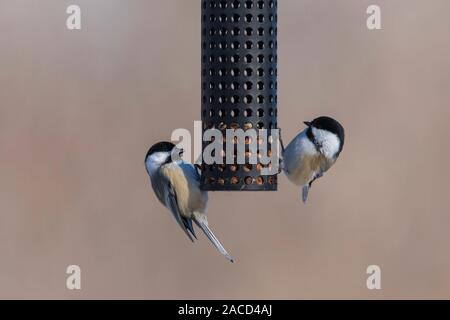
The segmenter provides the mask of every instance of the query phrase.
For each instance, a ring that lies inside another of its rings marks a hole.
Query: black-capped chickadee
[[[200,177],[194,166],[183,161],[180,157],[181,150],[177,149],[173,143],[167,142],[159,142],[152,146],[148,152],[145,159],[145,165],[150,178],[153,189],[157,197],[162,204],[168,208],[181,228],[192,242],[197,238],[193,227],[192,220],[196,223],[198,227],[202,229],[205,234],[217,249],[221,253],[230,261],[235,262],[219,241],[208,226],[206,214],[206,210],[208,198],[207,192],[200,190]]]
[[[309,191],[313,182],[321,177],[337,160],[344,146],[345,133],[342,125],[335,120],[329,117],[320,117],[310,122],[305,122],[307,128],[295,137],[283,152],[283,170],[290,181],[298,186],[302,186],[302,198],[305,203],[307,200]]]

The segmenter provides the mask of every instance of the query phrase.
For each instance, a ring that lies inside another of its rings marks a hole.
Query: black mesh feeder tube
[[[217,129],[223,131],[224,137],[226,129],[253,129],[257,132],[262,129],[268,130],[277,128],[277,0],[202,0],[202,113],[203,133],[209,129]],[[246,190],[255,191],[277,191],[277,175],[261,175],[261,169],[265,167],[260,163],[252,164],[248,163],[242,164],[224,162],[224,164],[202,164],[201,186],[203,190],[216,191]],[[231,142],[224,139],[225,150]],[[205,141],[203,145],[203,151],[211,142]],[[267,150],[271,150],[270,143]]]

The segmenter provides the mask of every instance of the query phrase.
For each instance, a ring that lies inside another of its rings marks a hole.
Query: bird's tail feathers
[[[304,203],[306,203],[308,198],[310,187],[310,185],[305,185],[304,187],[303,185],[302,194],[302,199]]]
[[[232,257],[226,250],[217,238],[209,227],[208,224],[206,217],[202,214],[196,213],[194,215],[194,220],[198,226],[200,228],[201,228],[207,237],[213,244],[219,252],[227,258],[230,262],[234,263],[234,259]]]

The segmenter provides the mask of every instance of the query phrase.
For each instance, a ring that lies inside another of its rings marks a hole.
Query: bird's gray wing
[[[179,211],[179,207],[177,202],[177,198],[175,190],[170,182],[167,182],[168,186],[168,191],[166,197],[166,205],[169,209],[179,225],[180,225],[181,229],[185,232],[189,239],[193,242],[196,237],[191,220],[186,218],[182,217]]]

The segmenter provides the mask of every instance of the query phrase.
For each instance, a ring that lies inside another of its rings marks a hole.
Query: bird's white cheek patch
[[[158,152],[153,154],[149,157],[148,158],[146,162],[146,166],[149,173],[149,174],[153,174],[154,173],[158,170],[161,165],[165,163],[170,155],[169,153],[165,152]]]
[[[339,140],[339,138],[334,134],[328,131],[319,129],[313,128],[313,133],[316,140],[321,146],[321,150],[324,155],[328,158],[332,159],[338,153],[340,145]]]

